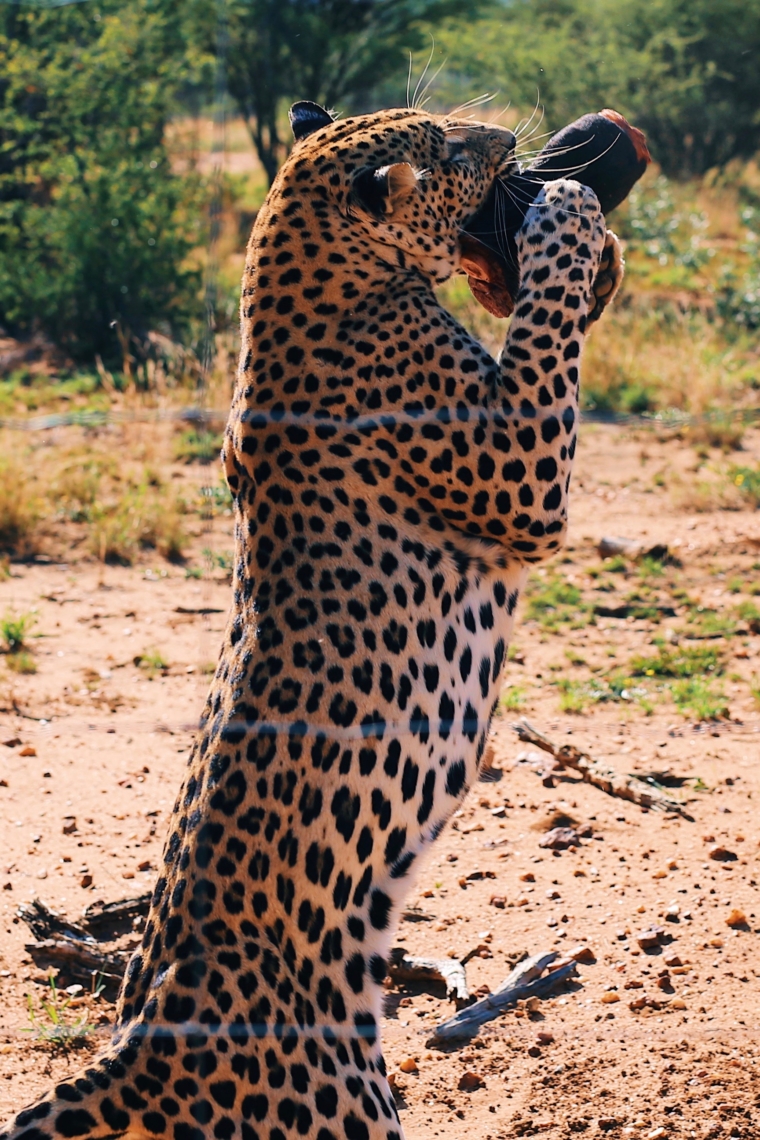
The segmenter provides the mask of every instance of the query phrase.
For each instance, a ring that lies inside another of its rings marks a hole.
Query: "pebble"
[[[479,1074],[473,1071],[466,1071],[460,1078],[458,1082],[458,1088],[462,1091],[470,1092],[482,1087],[485,1083],[483,1077]]]
[[[419,1071],[417,1063],[415,1059],[411,1057],[408,1057],[399,1064],[400,1071],[408,1074],[415,1073]]]
[[[746,916],[742,910],[735,908],[733,908],[726,919],[727,925],[732,928],[737,928],[748,925]]]
[[[620,997],[618,993],[614,991],[608,991],[602,994],[601,1001],[604,1004],[611,1004],[616,1003],[620,1001]]]

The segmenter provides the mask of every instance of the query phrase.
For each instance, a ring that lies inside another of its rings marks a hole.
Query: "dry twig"
[[[630,801],[648,809],[675,812],[690,820],[694,819],[687,812],[684,804],[660,789],[651,786],[632,774],[622,774],[592,757],[571,744],[557,745],[523,718],[513,727],[522,741],[535,745],[551,755],[556,768],[571,768],[582,776],[583,780],[610,795]]]

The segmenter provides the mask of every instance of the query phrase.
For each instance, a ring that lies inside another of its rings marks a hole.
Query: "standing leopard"
[[[409,110],[394,110],[338,121],[314,104],[295,104],[291,116],[297,141],[256,220],[248,247],[241,302],[242,342],[238,375],[222,460],[235,506],[234,594],[219,661],[172,818],[141,947],[130,960],[119,998],[113,1039],[101,1057],[15,1118],[13,1140],[119,1136],[181,1140],[402,1140],[380,1045],[382,986],[392,931],[418,862],[476,778],[500,685],[517,603],[529,566],[555,554],[563,540],[577,428],[580,356],[595,282],[606,249],[605,302],[622,276],[622,261],[593,192],[570,180],[547,183],[516,237],[522,279],[504,349],[496,361],[440,305],[434,289],[463,268],[460,235],[495,183],[517,170],[511,130]]]

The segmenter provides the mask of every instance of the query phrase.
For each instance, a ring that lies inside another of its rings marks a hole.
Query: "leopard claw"
[[[599,268],[592,289],[587,320],[587,327],[599,319],[618,291],[624,275],[624,259],[620,241],[612,231],[607,229],[604,246],[600,259]]]

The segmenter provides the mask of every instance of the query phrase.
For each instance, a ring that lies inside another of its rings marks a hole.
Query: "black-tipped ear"
[[[359,172],[352,181],[351,200],[353,206],[358,206],[376,219],[390,218],[397,207],[417,189],[417,175],[413,167],[405,161],[380,168],[367,168]]]
[[[334,119],[327,110],[312,101],[301,101],[292,105],[289,111],[289,118],[294,137],[297,141],[319,129],[332,123]]]

